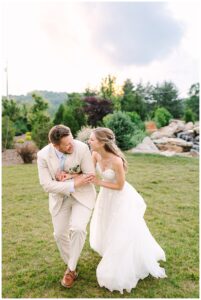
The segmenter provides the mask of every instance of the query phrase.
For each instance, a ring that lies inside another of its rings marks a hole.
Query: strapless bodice
[[[107,169],[103,171],[102,170],[99,163],[96,164],[96,169],[98,173],[104,180],[109,181],[113,181],[115,179],[116,175],[115,176],[115,171],[110,168]]]

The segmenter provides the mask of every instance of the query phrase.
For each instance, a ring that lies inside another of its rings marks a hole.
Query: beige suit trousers
[[[62,205],[59,211],[56,216],[52,216],[52,221],[54,229],[54,237],[56,241],[60,254],[65,263],[69,268],[70,270],[75,271],[81,252],[83,248],[86,237],[86,228],[91,216],[92,210],[91,210],[80,203],[74,198],[71,196],[64,198]]]

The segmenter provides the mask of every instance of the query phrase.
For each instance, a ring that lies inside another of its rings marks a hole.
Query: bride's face
[[[90,137],[88,141],[88,142],[90,146],[93,151],[97,151],[103,147],[103,143],[98,141],[94,133],[93,132],[90,136]]]

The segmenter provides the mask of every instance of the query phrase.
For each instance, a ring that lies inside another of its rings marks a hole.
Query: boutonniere
[[[69,168],[69,169],[68,173],[72,174],[73,173],[81,173],[80,165],[76,165],[76,166]]]

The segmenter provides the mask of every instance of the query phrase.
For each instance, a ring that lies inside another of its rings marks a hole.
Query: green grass
[[[2,179],[3,189],[2,194],[3,198],[2,207],[2,297],[7,298],[199,298],[199,201],[198,192],[199,166],[198,159],[175,157],[169,158],[151,155],[137,155],[127,154],[129,168],[127,179],[143,196],[147,204],[145,219],[153,235],[165,251],[167,261],[160,264],[165,267],[168,278],[159,280],[150,276],[139,282],[136,288],[130,293],[121,294],[117,292],[111,293],[105,289],[99,287],[96,278],[96,267],[101,258],[89,248],[88,238],[78,264],[79,277],[72,289],[64,289],[60,284],[60,280],[66,267],[60,258],[52,233],[53,231],[50,215],[48,209],[48,197],[39,185],[36,165],[20,165],[3,167],[3,175]]]

